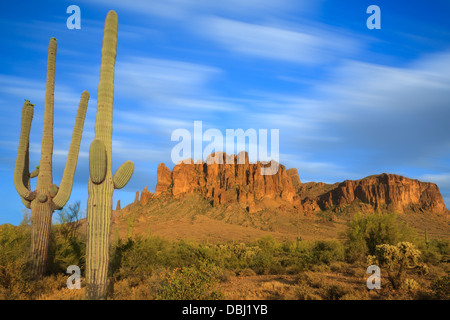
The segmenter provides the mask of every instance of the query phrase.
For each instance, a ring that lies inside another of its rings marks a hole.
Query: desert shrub
[[[28,225],[23,225],[16,227],[9,224],[0,225],[0,299],[4,299],[8,300],[13,299],[25,299],[30,289],[28,278],[28,261],[27,259],[29,251],[30,235],[30,229]]]
[[[249,263],[249,267],[254,270],[258,274],[270,274],[279,273],[282,268],[277,258],[279,253],[279,249],[280,245],[274,238],[270,236],[266,236],[256,241],[254,244],[250,244],[252,251],[251,257]]]
[[[328,279],[327,277],[321,274],[316,272],[308,271],[300,274],[298,279],[298,283],[294,291],[296,299],[310,300],[339,300],[343,297],[353,292],[351,286],[341,283],[337,281]]]
[[[78,201],[57,212],[58,216],[57,223],[52,226],[52,232],[50,233],[50,237],[47,266],[47,271],[49,274],[64,273],[69,265],[78,265],[83,271],[85,264],[85,253],[86,249],[84,240],[79,233],[79,229],[81,225],[80,218],[81,220],[82,215],[80,211],[80,202]]]
[[[346,293],[342,296],[341,296],[339,300],[367,300],[370,298],[367,290],[361,290],[355,291],[357,290]]]
[[[249,267],[253,270],[258,274],[269,274],[270,272],[271,267],[276,263],[274,257],[268,252],[264,251],[260,251],[254,255],[252,260],[250,263]]]
[[[298,282],[300,284],[306,284],[311,287],[314,288],[322,288],[326,286],[326,280],[324,276],[323,277],[320,273],[310,272],[312,271],[307,271],[300,274],[299,273]]]
[[[273,237],[269,235],[270,236],[265,236],[260,239],[256,241],[257,246],[262,250],[268,252],[275,252],[275,250],[279,247],[279,243]]]
[[[296,284],[292,291],[291,294],[290,298],[292,299],[301,300],[322,300],[321,296],[315,293],[313,289],[309,286],[308,285],[303,283]]]
[[[345,265],[345,262],[339,261],[335,261],[330,263],[329,267],[332,272],[339,272],[344,269]]]
[[[254,270],[249,268],[246,268],[238,271],[238,276],[247,277],[251,276],[255,276],[256,274]]]
[[[0,251],[2,254],[3,259],[13,260],[27,256],[29,252],[31,233],[30,227],[28,225],[14,226],[9,224],[5,224],[0,226]]]
[[[170,264],[175,266],[192,265],[196,261],[198,256],[196,253],[195,246],[194,244],[190,244],[189,242],[185,240],[180,240],[176,246],[176,260],[178,261],[174,261]]]
[[[171,271],[166,272],[163,276],[161,286],[156,295],[155,299],[168,300],[213,300],[222,298],[221,292],[215,291],[214,287],[218,281],[218,276],[219,270],[216,266],[205,261],[200,261],[196,266],[188,267],[176,268]]]
[[[368,265],[377,265],[380,267],[385,267],[388,274],[388,278],[395,290],[396,289],[400,288],[403,283],[403,279],[406,269],[415,268],[419,265],[419,260],[421,253],[412,243],[406,242],[399,242],[396,246],[388,244],[377,245],[374,255],[369,255],[367,261]]]
[[[326,273],[331,271],[331,269],[328,265],[324,264],[313,264],[309,266],[308,269],[309,270],[313,272],[315,272]]]
[[[153,300],[155,297],[160,287],[161,277],[156,271],[152,276],[143,278],[139,276],[137,277],[129,276],[129,277],[118,280],[114,283],[113,290],[111,294],[111,298],[115,300]]]
[[[296,242],[286,242],[280,246],[279,259],[280,264],[285,268],[285,272],[292,273],[293,269],[299,272],[303,271],[309,267],[310,265],[315,263],[313,255],[313,248],[316,242],[310,241],[302,241]]]
[[[285,273],[291,275],[299,274],[301,272],[305,270],[301,266],[294,264],[292,265],[290,265],[285,268]]]
[[[68,289],[67,287],[65,288],[57,289],[51,292],[45,293],[41,295],[36,299],[38,300],[84,300],[85,298],[85,288],[82,288],[78,290],[74,290]]]
[[[419,247],[422,252],[422,258],[424,262],[436,265],[440,263],[444,258],[450,256],[450,241],[445,239],[433,239],[422,242]]]
[[[150,246],[145,242],[139,241],[134,243],[134,245],[122,255],[122,259],[119,273],[120,275],[129,277],[132,276],[138,276],[142,278],[152,275],[153,269],[156,261],[156,256],[157,252],[154,247]]]
[[[406,279],[405,279],[401,285],[401,288],[411,293],[416,293],[420,287],[418,283],[413,279],[408,278]]]
[[[255,253],[256,253],[255,248],[249,247],[243,243],[233,243],[235,244],[221,245],[217,245],[215,250],[215,263],[223,268],[231,270],[237,270],[245,268],[248,268],[250,262]]]
[[[320,263],[329,264],[335,261],[340,261],[344,259],[344,247],[340,242],[336,241],[317,241],[314,245],[312,249],[312,263]]]
[[[435,279],[433,284],[432,287],[433,292],[439,300],[440,299],[445,300],[449,300],[450,298],[450,274],[448,275],[442,276]]]
[[[114,275],[116,279],[121,279],[129,276],[134,277],[138,276],[142,278],[150,276],[155,268],[179,264],[180,257],[177,254],[177,248],[176,243],[170,244],[168,241],[158,237],[148,237],[137,237],[134,239],[129,238],[125,241],[119,239],[113,246],[110,261],[110,272]]]
[[[27,296],[31,299],[41,299],[46,296],[51,295],[56,291],[67,290],[71,290],[67,288],[67,281],[68,275],[63,273],[60,273],[52,275],[46,276],[40,279],[30,282],[30,289]],[[76,289],[71,291],[77,291]]]
[[[327,300],[339,300],[344,296],[349,293],[351,293],[349,289],[339,284],[334,283],[332,284],[331,284],[326,287],[324,299]]]
[[[358,214],[352,219],[346,232],[346,260],[351,263],[359,260],[363,260],[368,254],[374,255],[377,245],[386,244],[395,244],[401,242],[414,242],[416,234],[415,230],[399,219],[395,213],[389,214],[374,213],[364,216]]]
[[[85,262],[86,242],[78,236],[71,238],[67,238],[62,234],[57,226],[53,226],[50,236],[47,266],[47,275],[64,272],[66,271],[68,266],[73,265],[79,266],[83,271],[85,266]]]
[[[12,260],[7,259],[6,260],[0,249],[0,300],[4,300],[27,299],[27,293],[29,290],[29,284],[26,273],[27,271],[27,264],[25,259],[20,259],[20,258]]]
[[[128,238],[127,241],[123,241],[122,239],[118,239],[116,243],[112,244],[109,265],[109,270],[110,274],[117,276],[122,264],[123,256],[131,249],[134,244],[134,241],[130,238]]]
[[[230,280],[231,278],[232,277],[236,275],[237,274],[233,271],[226,269],[224,269],[220,268],[217,274],[217,278],[219,282],[226,282]]]

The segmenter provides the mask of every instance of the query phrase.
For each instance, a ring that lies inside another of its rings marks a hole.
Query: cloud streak
[[[349,38],[327,31],[323,25],[321,28],[313,28],[305,25],[291,26],[289,27],[258,23],[251,23],[211,16],[203,19],[200,24],[198,30],[212,41],[217,43],[230,51],[247,55],[268,59],[272,59],[305,64],[311,65],[329,61],[332,56],[339,56],[353,54],[357,49],[357,43]]]

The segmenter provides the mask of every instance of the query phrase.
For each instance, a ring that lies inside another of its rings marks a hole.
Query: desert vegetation
[[[449,299],[449,276],[448,257],[450,253],[449,241],[418,237],[413,229],[404,224],[393,214],[373,214],[365,216],[359,215],[354,217],[342,239],[307,241],[298,239],[293,241],[279,241],[270,236],[246,242],[235,241],[221,242],[178,240],[171,240],[149,234],[122,239],[117,237],[113,242],[110,251],[108,297],[116,300],[129,299],[282,299],[325,300],[408,299]],[[44,277],[40,279],[30,278],[28,255],[31,238],[31,227],[26,216],[18,227],[7,224],[0,226],[0,299],[85,299],[86,238],[79,230],[80,205],[76,203],[59,212],[59,220],[53,223],[49,244],[48,268]],[[366,286],[368,264],[377,263],[381,268],[381,290],[368,290]],[[68,289],[66,269],[70,265],[78,265],[82,271],[81,289]]]

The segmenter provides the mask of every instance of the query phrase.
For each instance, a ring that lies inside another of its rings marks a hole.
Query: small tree
[[[404,280],[404,274],[406,269],[410,269],[420,267],[419,261],[421,253],[412,243],[406,242],[401,242],[396,245],[385,244],[377,245],[375,251],[375,255],[369,255],[367,259],[369,265],[377,265],[380,267],[386,267],[388,278],[395,290],[396,289],[400,288]]]
[[[369,254],[374,256],[377,245],[388,244],[394,245],[400,242],[410,242],[414,241],[416,234],[415,230],[399,219],[395,213],[387,214],[375,213],[364,216],[358,213],[350,223],[346,233],[347,242],[346,243],[346,257],[349,262],[354,262],[358,260],[363,260]]]
[[[81,224],[80,219],[81,219],[80,208],[80,201],[78,201],[69,205],[68,208],[58,211],[59,221],[60,225],[60,231],[64,238],[69,239],[67,240],[76,238],[78,234],[78,230]]]

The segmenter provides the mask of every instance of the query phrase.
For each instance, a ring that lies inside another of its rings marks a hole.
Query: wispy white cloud
[[[326,30],[324,26],[320,28],[314,28],[304,25],[291,26],[283,25],[276,25],[265,23],[251,23],[211,16],[203,19],[199,24],[198,28],[198,32],[206,36],[211,40],[216,42],[230,51],[262,58],[281,60],[306,64],[315,64],[329,60],[332,56],[347,54],[355,52],[358,48],[357,42],[349,38],[332,33]]]
[[[446,173],[432,174],[426,174],[423,175],[418,178],[422,181],[435,183],[439,186],[446,189],[450,189],[450,172]]]
[[[203,65],[173,60],[156,59],[140,57],[128,57],[117,62],[116,67],[116,91],[118,95],[132,96],[136,98],[142,99],[144,103],[151,99],[165,103],[174,99],[202,93],[208,81],[212,76],[221,72],[220,69]]]

